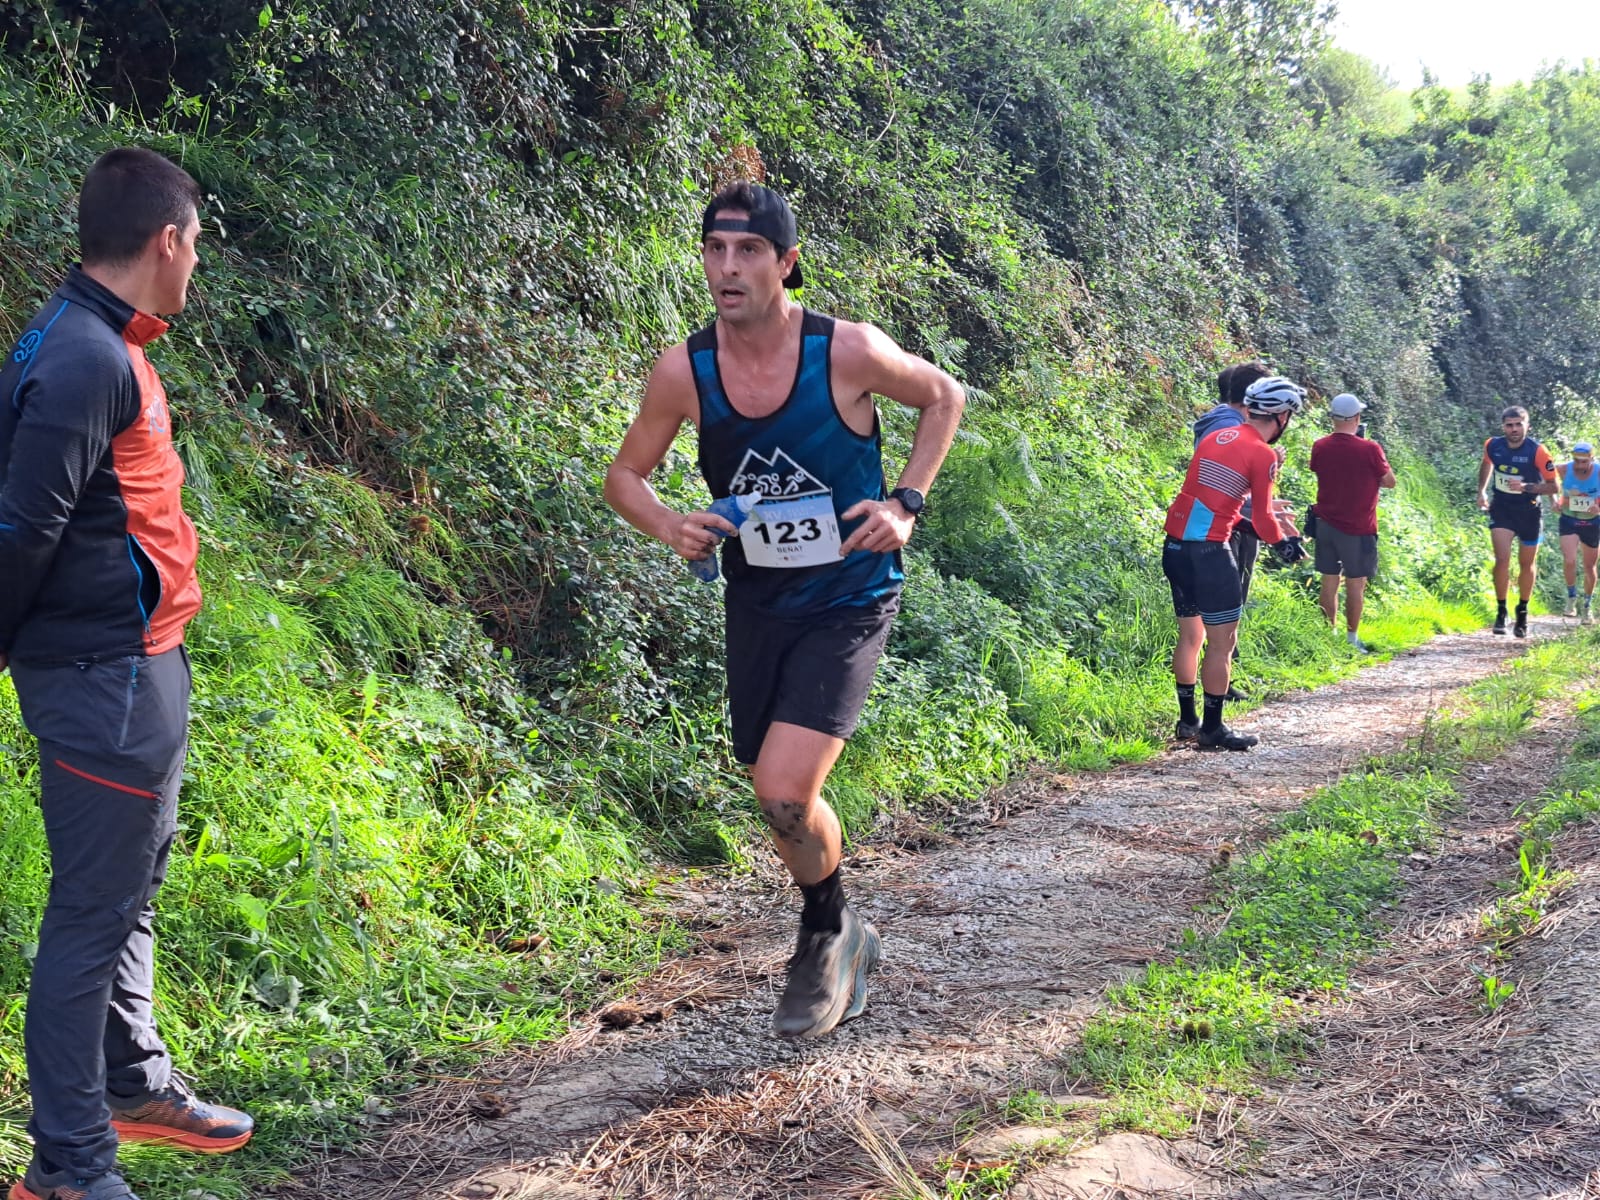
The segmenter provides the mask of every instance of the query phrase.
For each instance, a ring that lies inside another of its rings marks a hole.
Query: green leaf
[[[258,15],[258,25],[260,29],[266,29],[270,24],[273,18],[273,12],[270,5],[265,5],[260,11]]]

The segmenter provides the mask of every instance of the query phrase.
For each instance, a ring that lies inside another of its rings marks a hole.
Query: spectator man
[[[1375,575],[1378,559],[1377,505],[1379,490],[1395,488],[1397,480],[1380,444],[1365,438],[1360,416],[1367,405],[1349,392],[1334,396],[1330,403],[1334,432],[1314,442],[1309,465],[1317,480],[1315,569],[1322,575],[1320,605],[1331,626],[1337,628],[1338,602],[1341,574],[1344,578],[1346,639],[1360,653],[1368,652],[1358,635],[1367,583]]]
[[[81,259],[0,364],[0,598],[0,671],[9,663],[24,722],[39,744],[40,803],[51,860],[49,896],[38,937],[24,1030],[32,1114],[33,1159],[9,1200],[137,1200],[115,1166],[119,1137],[210,1153],[234,1150],[250,1139],[253,1123],[245,1113],[197,1100],[174,1070],[153,1018],[152,901],[166,874],[186,745],[190,675],[183,631],[200,606],[196,532],[181,507],[182,465],[174,449],[165,392],[143,348],[169,328],[157,315],[181,312],[197,257],[199,190],[190,175],[151,150],[112,149],[93,164],[79,194]]]

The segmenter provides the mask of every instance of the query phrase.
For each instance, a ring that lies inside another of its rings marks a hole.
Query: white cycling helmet
[[[1244,396],[1244,405],[1252,413],[1262,415],[1293,414],[1299,412],[1305,403],[1306,391],[1286,378],[1279,376],[1267,376],[1248,386]]]

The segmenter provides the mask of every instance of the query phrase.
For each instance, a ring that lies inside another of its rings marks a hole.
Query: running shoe
[[[1526,638],[1528,627],[1528,618],[1526,612],[1519,611],[1516,616],[1513,628],[1513,633],[1516,638]]]
[[[1580,623],[1586,626],[1594,624],[1594,617],[1590,608],[1586,605],[1583,610]]]
[[[842,928],[838,932],[800,930],[795,953],[789,961],[786,987],[773,1018],[774,1033],[785,1038],[811,1038],[825,1035],[843,1021],[859,1016],[866,1006],[866,976],[875,970],[881,957],[881,942],[873,925],[860,919],[848,905],[843,909]]]
[[[1507,631],[1506,625],[1507,615],[1503,610],[1497,613],[1493,626],[1492,631],[1495,635],[1505,635]]]
[[[1223,724],[1210,731],[1203,728],[1197,733],[1197,746],[1204,749],[1224,749],[1232,751],[1245,751],[1258,744],[1259,739],[1255,734],[1233,732],[1227,725]]]
[[[175,1074],[167,1087],[131,1098],[107,1097],[112,1123],[121,1140],[128,1142],[158,1142],[180,1149],[209,1154],[227,1153],[242,1147],[253,1135],[253,1118],[239,1110],[198,1100],[183,1078]]]
[[[1249,699],[1248,695],[1239,691],[1236,687],[1231,684],[1228,690],[1224,695],[1225,700],[1231,703],[1244,702]]]
[[[9,1190],[8,1200],[138,1200],[120,1173],[114,1170],[90,1179],[70,1169],[45,1172],[36,1160],[28,1168],[22,1180],[13,1184]]]
[[[1572,597],[1568,597],[1563,613],[1563,616],[1567,618],[1577,617],[1578,613],[1576,599]]]
[[[1347,639],[1347,643],[1356,653],[1364,655],[1372,653],[1370,649],[1360,638],[1354,638],[1352,639]]]
[[[1187,741],[1194,740],[1199,733],[1200,725],[1198,721],[1190,722],[1180,718],[1175,724],[1174,738],[1179,741]]]

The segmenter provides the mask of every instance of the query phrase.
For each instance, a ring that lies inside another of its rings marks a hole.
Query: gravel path
[[[1329,688],[1271,703],[1238,723],[1263,734],[1263,745],[1248,755],[1206,754],[1183,748],[1107,775],[1034,779],[1035,808],[925,854],[872,849],[852,857],[846,874],[855,904],[882,930],[885,956],[866,1016],[817,1043],[790,1044],[766,1033],[792,934],[793,896],[743,880],[683,896],[683,907],[704,948],[644,982],[633,1009],[612,1010],[613,1030],[591,1021],[558,1044],[487,1065],[480,1080],[443,1085],[418,1095],[364,1154],[325,1162],[283,1193],[368,1200],[510,1200],[514,1197],[744,1200],[892,1196],[900,1150],[921,1164],[952,1149],[951,1130],[964,1114],[1023,1088],[1057,1086],[1054,1062],[1098,1005],[1104,988],[1160,956],[1188,923],[1218,844],[1248,840],[1279,812],[1373,756],[1397,750],[1455,690],[1491,673],[1523,645],[1486,634],[1441,638]],[[1205,1176],[1205,1153],[1196,1149],[1187,1164]],[[1559,621],[1542,621],[1535,636],[1560,631]]]

